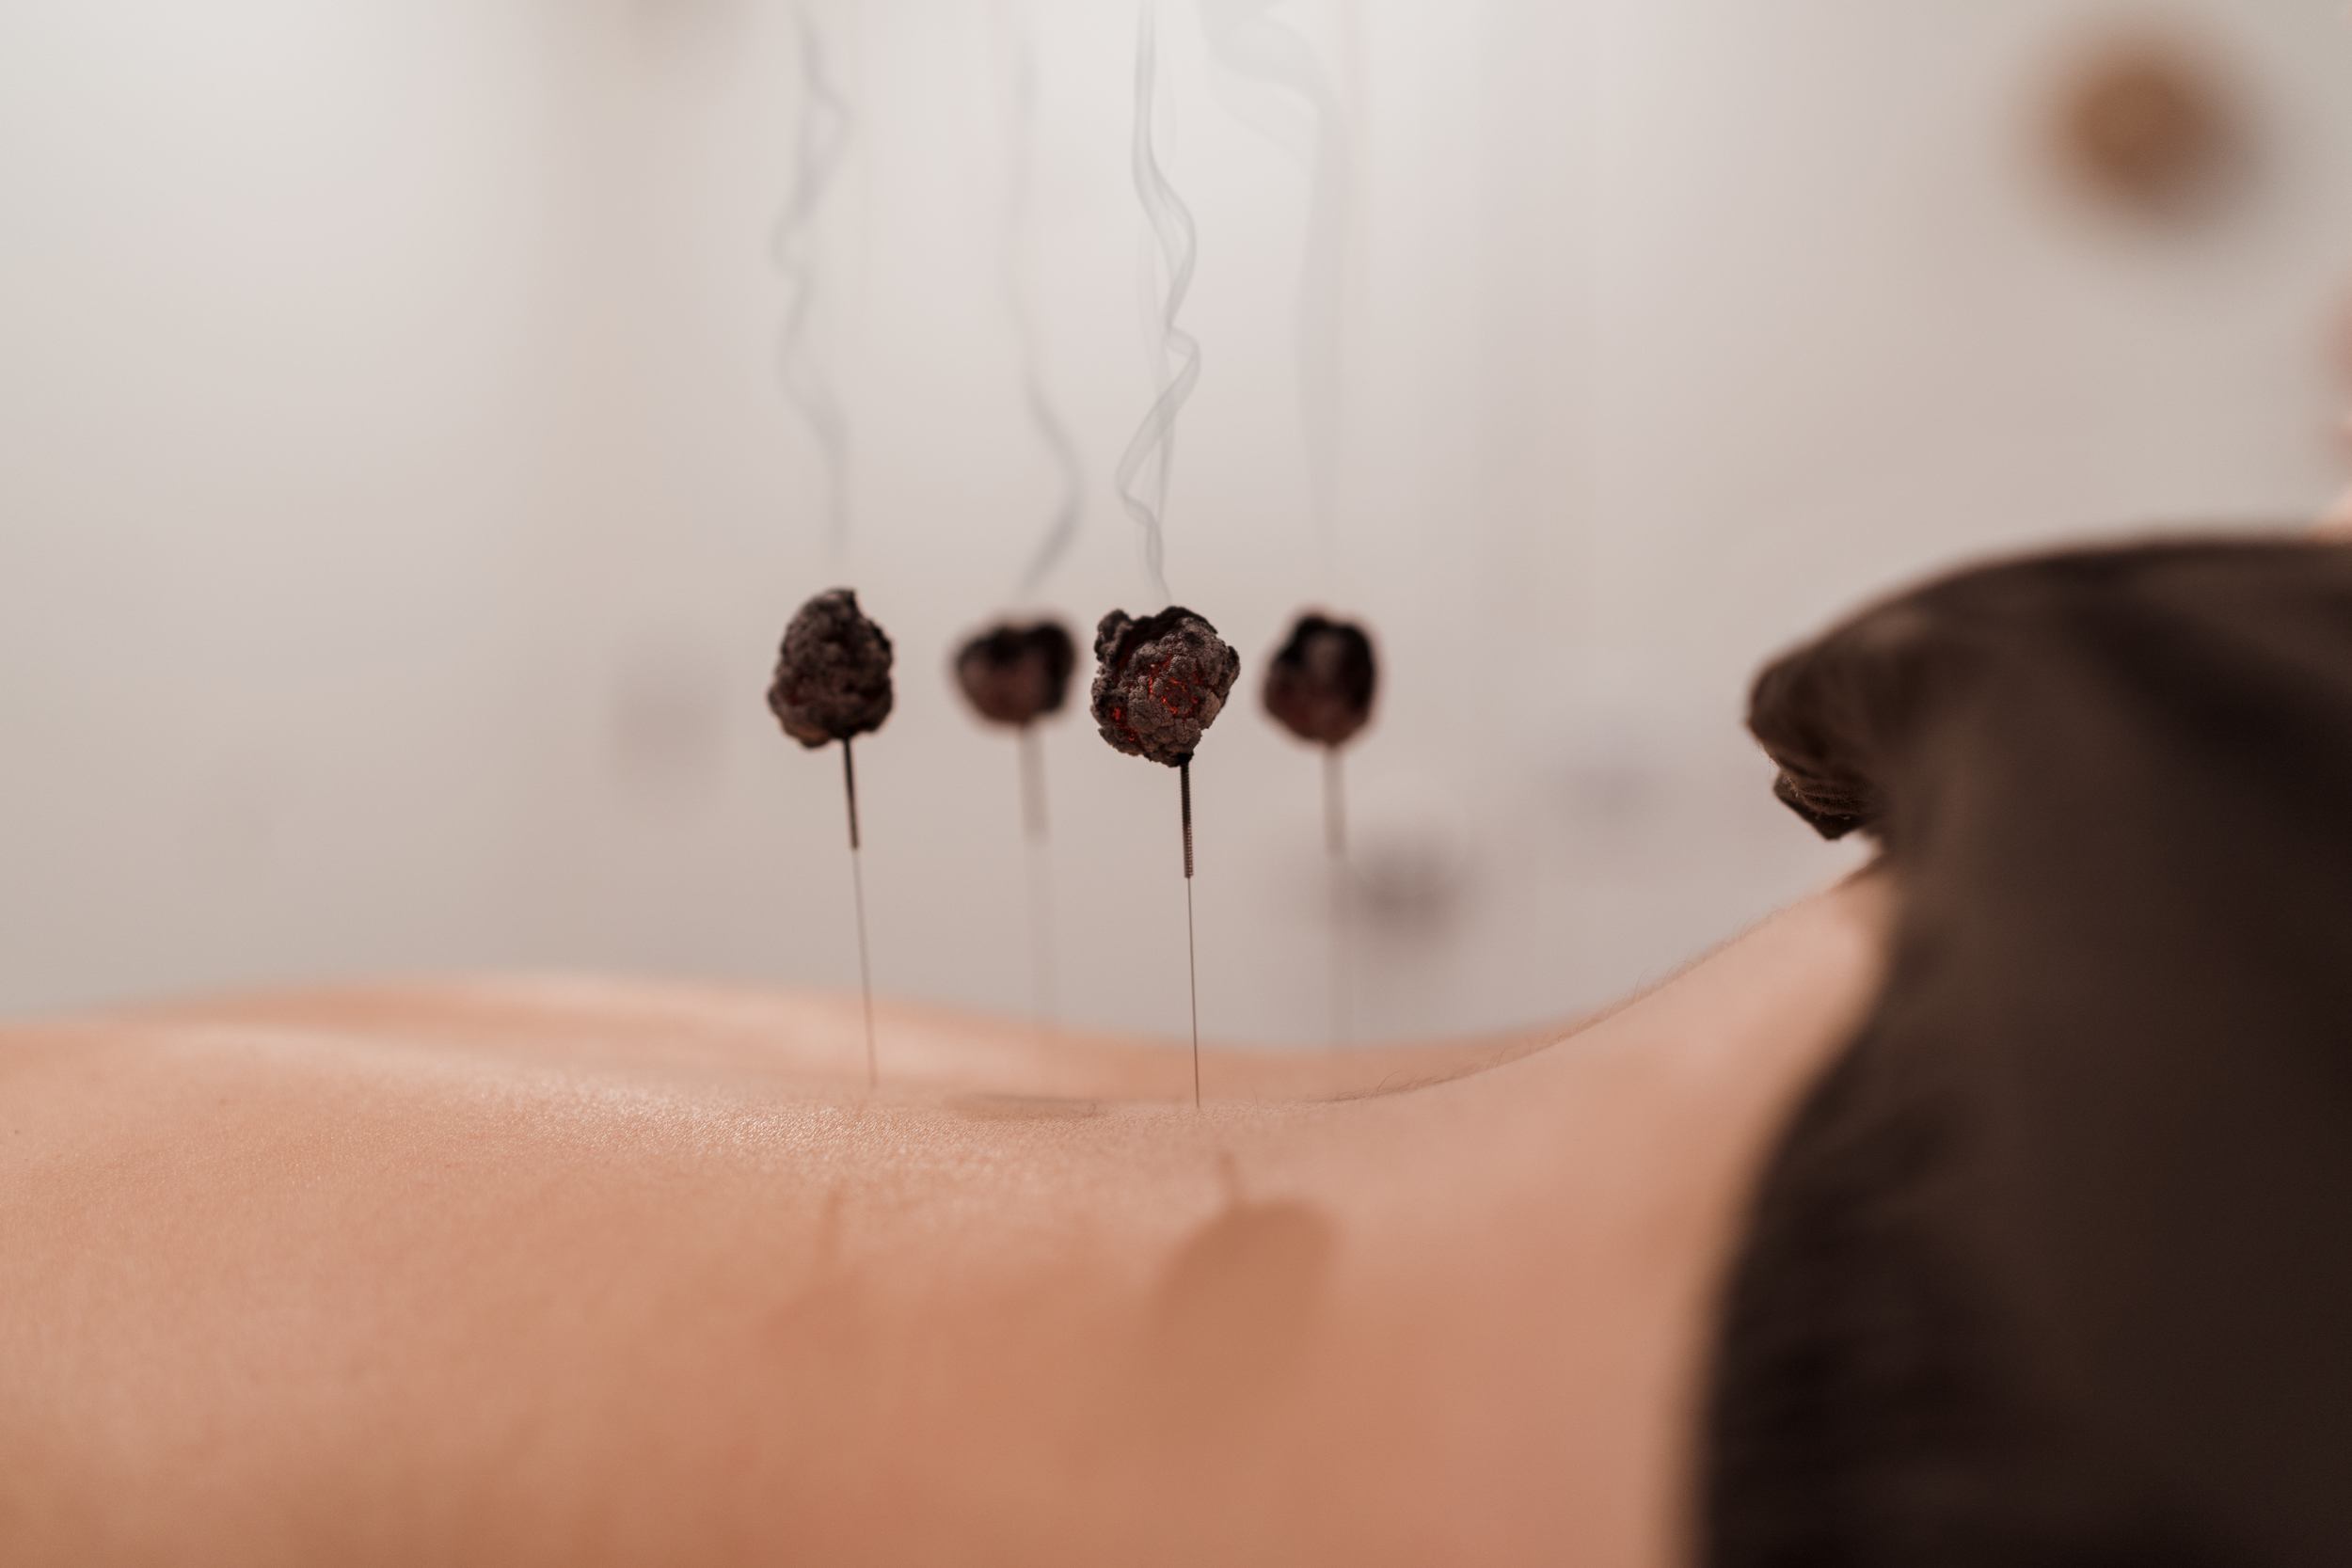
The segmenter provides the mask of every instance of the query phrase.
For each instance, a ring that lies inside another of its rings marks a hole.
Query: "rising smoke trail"
[[[1272,15],[1282,0],[1201,0],[1200,14],[1204,36],[1216,64],[1234,76],[1279,88],[1299,99],[1312,121],[1309,209],[1298,279],[1295,322],[1299,408],[1315,525],[1328,565],[1335,542],[1337,469],[1342,399],[1341,332],[1344,262],[1354,185],[1345,107],[1311,45],[1299,33]],[[1279,142],[1285,138],[1262,120],[1256,127]]]
[[[1149,222],[1163,272],[1162,298],[1156,317],[1163,365],[1174,365],[1122,454],[1116,470],[1116,483],[1126,511],[1143,530],[1143,560],[1153,585],[1164,600],[1169,596],[1164,572],[1163,527],[1177,417],[1198,383],[1200,367],[1200,342],[1177,325],[1192,279],[1198,252],[1193,216],[1166,178],[1152,144],[1157,79],[1155,40],[1156,0],[1144,0],[1140,9],[1135,87],[1136,105],[1131,163],[1137,196]]]
[[[800,46],[803,94],[793,182],[771,239],[771,259],[792,293],[777,340],[776,362],[785,395],[801,416],[818,446],[826,471],[828,539],[836,555],[845,544],[848,529],[845,417],[820,358],[807,342],[812,315],[821,291],[815,221],[840,169],[851,134],[852,118],[831,78],[823,39],[805,4],[793,8]]]
[[[1020,580],[1018,594],[1025,598],[1037,589],[1070,546],[1081,519],[1085,475],[1076,448],[1044,384],[1040,339],[1027,284],[1026,251],[1035,98],[1033,38],[1025,20],[1002,12],[1014,31],[1011,93],[1008,136],[1009,173],[1006,224],[1003,245],[1004,293],[1015,331],[1025,401],[1032,426],[1061,478],[1060,494],[1044,535]]]

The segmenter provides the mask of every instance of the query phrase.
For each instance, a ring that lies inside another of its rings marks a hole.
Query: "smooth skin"
[[[1879,980],[1894,890],[1876,873],[1808,899],[1603,1019],[1554,1039],[1281,1056],[1212,1052],[1197,1113],[1185,1052],[886,1006],[880,1015],[882,1093],[866,1102],[856,1002],[643,983],[526,979],[250,998],[0,1029],[0,1560],[11,1563],[1539,1563],[1645,1568],[1680,1556],[1691,1426],[1712,1293],[1773,1128],[1864,1009]]]

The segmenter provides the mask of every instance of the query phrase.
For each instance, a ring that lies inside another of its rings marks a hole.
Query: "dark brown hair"
[[[2344,1564],[2352,1552],[2352,549],[2296,540],[2168,543],[2015,561],[1939,581],[1869,610],[1769,667],[1756,685],[1751,728],[1779,766],[1779,795],[1820,832],[1876,834],[1896,876],[1900,906],[1888,979],[1860,1032],[1810,1091],[1770,1160],[1724,1291],[1701,1451],[1701,1559],[1717,1568],[2087,1564]]]

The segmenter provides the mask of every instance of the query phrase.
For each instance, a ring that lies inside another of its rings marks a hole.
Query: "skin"
[[[1675,1560],[1709,1304],[1752,1178],[1795,1094],[1856,1022],[1879,978],[1892,889],[1871,875],[1800,903],[1644,997],[1558,1038],[1295,1056],[1211,1053],[1199,1113],[1184,1047],[1064,1036],[895,1006],[880,1015],[883,1092],[865,1101],[855,1001],[620,982],[515,980],[259,997],[21,1025],[0,1036],[0,1560],[15,1564],[386,1562],[1557,1563],[1631,1568]]]

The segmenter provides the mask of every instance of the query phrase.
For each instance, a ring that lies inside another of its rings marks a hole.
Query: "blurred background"
[[[784,620],[814,590],[849,582],[898,646],[898,711],[858,752],[876,982],[888,994],[1017,1013],[1032,996],[1014,742],[968,716],[946,669],[960,638],[1007,610],[1057,611],[1086,643],[1102,610],[1157,605],[1111,471],[1155,390],[1155,290],[1132,170],[1137,12],[1089,0],[215,0],[207,6],[8,0],[0,34],[0,1008],[16,1013],[190,990],[500,967],[688,974],[835,989],[857,982],[837,759],[784,741],[761,701]],[[1332,1033],[1318,757],[1265,721],[1257,684],[1293,613],[1319,604],[1368,621],[1386,666],[1379,718],[1348,750],[1355,1035],[1375,1039],[1560,1017],[1648,981],[1847,864],[1777,808],[1738,720],[1756,662],[1861,596],[1974,553],[2152,524],[2308,518],[2340,484],[2339,411],[2352,397],[2352,24],[2335,0],[1776,0],[1166,1],[1158,16],[1157,148],[1197,226],[1199,268],[1182,312],[1203,366],[1171,451],[1167,581],[1242,650],[1244,682],[1196,763],[1202,1031],[1280,1045]],[[1046,732],[1058,1008],[1068,1022],[1182,1035],[1185,994],[1174,777],[1103,746],[1076,705]],[[1022,590],[1062,483],[1025,405],[1014,293],[1031,304],[1028,347],[1085,471],[1075,541],[1034,591]],[[838,472],[787,388],[822,386],[841,413]]]

